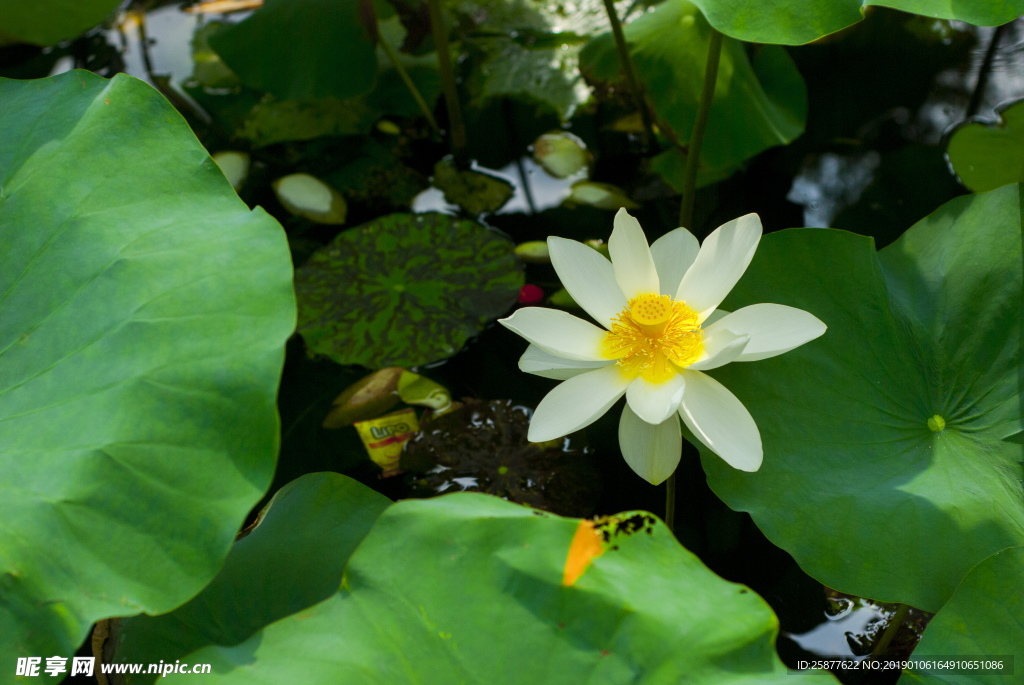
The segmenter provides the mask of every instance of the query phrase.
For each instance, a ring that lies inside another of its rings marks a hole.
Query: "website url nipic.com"
[[[56,676],[63,674],[93,676],[95,669],[95,657],[72,657],[69,674],[68,658],[56,656],[44,659],[40,657],[21,657],[17,659],[16,676],[31,677],[43,675]],[[179,659],[173,663],[161,661],[157,663],[111,663],[101,663],[99,671],[104,674],[155,674],[165,677],[170,674],[210,674],[211,664],[197,664],[181,663]]]

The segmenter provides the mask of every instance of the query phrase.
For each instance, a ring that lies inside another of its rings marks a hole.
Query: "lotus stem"
[[[379,44],[400,76],[433,130],[440,136],[441,131],[432,113],[425,100],[401,63],[399,57],[394,50],[383,37],[380,37]]]
[[[643,125],[643,144],[645,149],[650,150],[658,146],[653,132],[652,121],[630,57],[622,26],[614,6],[613,0],[604,0],[604,4],[611,26],[614,39],[628,86],[634,99],[635,105],[640,114]]]
[[[688,146],[682,198],[679,219],[680,226],[692,229],[693,212],[695,195],[697,170],[702,143],[714,94],[724,36],[712,26],[711,31],[705,75],[696,117]]]
[[[664,521],[669,529],[674,535],[675,508],[676,502],[676,472],[673,472],[669,477],[666,483],[666,505]]]
[[[452,146],[457,168],[465,169],[468,161],[466,132],[451,60],[448,38],[440,0],[428,0],[432,28],[448,115]]]
[[[876,657],[884,654],[903,623],[909,611],[909,605],[903,604],[899,604],[897,610],[890,620],[883,634],[871,652],[871,657]]]

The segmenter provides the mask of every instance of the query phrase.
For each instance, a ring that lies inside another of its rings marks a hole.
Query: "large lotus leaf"
[[[16,0],[3,0],[0,4],[0,37],[45,46],[53,45],[65,39],[72,38],[97,25],[120,4],[120,0],[35,0],[28,2]]]
[[[1024,0],[801,0],[797,2],[790,0],[694,0],[715,27],[727,35],[747,42],[797,45],[807,43],[856,23],[863,19],[865,11],[872,6],[891,8],[936,19],[958,20],[981,26],[994,26],[1007,23],[1024,13]]]
[[[1017,185],[952,200],[907,231],[899,240],[876,253],[871,239],[838,230],[796,229],[765,235],[746,274],[721,306],[730,311],[758,302],[773,302],[808,310],[829,326],[823,337],[781,356],[752,363],[730,365],[711,372],[747,406],[761,431],[765,462],[757,473],[737,472],[707,450],[701,453],[710,486],[735,510],[748,511],[770,540],[792,554],[806,572],[838,591],[938,612],[970,568],[1000,549],[1024,543],[1024,498],[1021,487],[1023,446],[1005,439],[1021,432],[1021,209]]]
[[[350,560],[339,594],[317,606],[273,624],[235,648],[207,648],[190,655],[189,662],[212,663],[211,683],[344,683],[350,685],[424,683],[565,684],[572,683],[673,684],[688,680],[703,683],[782,683],[791,678],[772,649],[779,624],[766,603],[744,587],[721,580],[678,543],[664,525],[647,513],[631,513],[596,524],[552,516],[481,494],[461,493],[428,500],[405,500],[387,510]],[[829,675],[810,674],[811,682],[835,682]]]
[[[237,74],[246,85],[270,93],[283,100],[307,100],[330,97],[344,99],[371,91],[377,76],[377,60],[372,39],[363,21],[372,22],[372,13],[361,14],[360,0],[267,0],[262,7],[242,22],[227,26],[209,38],[209,43],[227,66]]]
[[[715,90],[701,154],[700,168],[712,176],[737,167],[742,161],[772,146],[787,144],[803,132],[807,114],[807,92],[802,78],[785,50],[774,46],[761,48],[752,65],[740,41],[725,38]],[[711,28],[695,6],[685,0],[668,0],[625,26],[624,32],[635,69],[660,124],[674,133],[682,144],[688,141],[695,119],[704,77]],[[604,34],[589,42],[580,55],[581,69],[591,82],[618,84],[622,79],[620,60],[611,34]]]
[[[154,617],[140,616],[126,620],[120,628],[114,661],[120,663],[142,663],[171,662],[207,645],[236,645],[271,623],[326,599],[337,592],[347,560],[391,501],[344,475],[333,473],[315,473],[302,476],[279,490],[261,515],[255,528],[245,537],[236,542],[219,575],[198,596],[169,614]],[[152,683],[158,678],[155,673],[127,677],[127,683]]]
[[[931,656],[982,658],[1013,655],[1013,679],[1000,675],[984,675],[969,672],[956,674],[917,670],[906,671],[899,681],[903,685],[913,685],[917,683],[947,683],[953,685],[976,685],[995,682],[1022,682],[1021,665],[1024,659],[1024,546],[1004,550],[990,557],[970,571],[947,604],[932,618],[911,658]]]
[[[121,74],[109,82],[86,71],[33,81],[0,81],[0,298],[0,520],[0,663],[13,664],[15,656],[73,654],[95,619],[172,609],[200,590],[217,573],[247,512],[261,497],[273,474],[279,433],[275,397],[286,341],[295,320],[288,247],[281,227],[261,210],[249,211],[173,107],[149,85]]]
[[[478,333],[488,321],[500,315],[516,302],[524,277],[510,240],[473,222],[435,213],[389,215],[340,233],[333,242],[315,252],[296,274],[295,286],[299,304],[299,329],[310,349],[344,364],[360,364],[372,368],[418,365],[454,355],[470,337]]]
[[[948,156],[954,170],[965,185],[975,192],[992,190],[1001,186],[1021,181],[1024,176],[1024,100],[1000,111],[1000,123],[992,125],[976,122],[969,123],[961,127],[951,136],[948,147]]]

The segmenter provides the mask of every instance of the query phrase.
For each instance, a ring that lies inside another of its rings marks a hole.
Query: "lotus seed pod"
[[[572,185],[572,193],[568,201],[594,206],[601,209],[616,210],[621,208],[632,209],[638,208],[640,205],[628,198],[620,188],[609,184],[586,181],[582,181]]]
[[[238,191],[244,183],[249,173],[250,161],[250,157],[247,153],[235,151],[224,151],[216,154],[212,157],[234,189]]]
[[[342,195],[325,183],[308,174],[296,173],[277,179],[272,185],[281,204],[292,214],[304,217],[314,222],[324,224],[344,224],[348,207]]]
[[[543,166],[546,171],[557,178],[566,178],[575,174],[587,166],[588,160],[588,154],[582,141],[575,136],[567,132],[558,132],[541,135],[534,144],[533,155],[536,162]]]
[[[523,261],[529,263],[550,263],[550,257],[548,247],[546,241],[529,241],[520,244],[515,247],[515,254]]]

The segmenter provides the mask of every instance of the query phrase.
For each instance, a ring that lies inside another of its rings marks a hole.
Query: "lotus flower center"
[[[627,306],[612,322],[611,330],[606,334],[603,351],[608,358],[618,360],[618,364],[626,371],[640,375],[650,382],[664,382],[699,358],[703,350],[702,335],[697,313],[682,302],[673,301],[670,296],[650,294],[639,296],[629,301]]]

